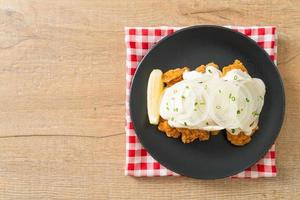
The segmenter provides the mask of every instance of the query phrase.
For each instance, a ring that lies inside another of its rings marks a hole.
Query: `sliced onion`
[[[237,107],[236,102],[238,87],[234,84],[232,82],[221,80],[217,82],[219,83],[214,85],[214,89],[211,91],[210,100],[211,103],[210,106],[209,114],[214,121],[220,126],[230,128],[238,128],[238,124],[236,118],[236,113]]]
[[[250,125],[254,123],[252,122],[258,121],[259,114],[261,111],[263,104],[263,97],[265,93],[265,87],[263,83],[260,79],[248,79],[250,80],[243,81],[239,83],[240,93],[238,103],[239,110],[241,111],[239,115],[238,114],[237,119],[239,122],[240,126],[239,126],[244,132],[249,133],[251,134],[252,132],[253,127]],[[242,111],[240,110],[243,109]]]
[[[235,129],[226,129],[226,131],[233,135],[238,135],[242,130],[239,128]]]
[[[265,87],[264,82],[263,84],[262,80],[258,79],[255,78],[248,81],[244,82],[244,84],[248,89],[252,95],[252,100],[255,107],[253,108],[252,112],[254,112],[254,118],[257,118],[259,115],[262,109],[264,103]],[[254,121],[253,119],[252,121]]]
[[[237,100],[237,108],[238,106],[237,115],[237,119],[239,123],[239,128],[241,128],[243,130],[247,131],[250,129],[250,125],[253,121],[254,119],[252,113],[255,108],[255,103],[252,99],[254,98],[253,95],[245,84],[247,82],[243,82],[239,84],[239,92]]]
[[[224,127],[219,126],[215,126],[211,125],[213,126],[206,126],[202,127],[203,130],[210,131],[216,131],[224,129]]]
[[[202,129],[210,131],[220,130],[226,128],[227,131],[234,135],[238,134],[242,131],[246,134],[251,134],[253,129],[257,126],[258,118],[264,103],[265,87],[264,83],[259,79],[249,79],[238,81],[228,81],[220,79],[213,79],[201,83],[192,77],[194,80],[184,80],[177,83],[171,87],[166,89],[162,98],[160,110],[160,115],[165,119],[167,119],[170,125],[176,127],[187,127],[191,129]],[[181,97],[188,97],[183,101]],[[194,105],[198,104],[196,111]],[[189,74],[195,76],[199,74]],[[175,89],[179,92],[175,94]],[[201,107],[199,105],[201,101]]]
[[[202,125],[207,118],[208,114],[207,93],[204,89],[202,85],[194,81],[186,81],[184,80],[167,89],[167,90],[163,96],[160,110],[161,116],[165,119],[169,120],[169,125],[177,127],[187,127],[191,128],[198,127],[201,123]],[[195,107],[197,103],[197,110]]]

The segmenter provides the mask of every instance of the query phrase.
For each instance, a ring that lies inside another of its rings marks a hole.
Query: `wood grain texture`
[[[300,83],[299,79],[300,67],[300,0],[279,1],[263,0],[254,1],[226,0],[219,1],[201,0],[188,1],[184,0],[154,1],[133,0],[129,1],[117,0],[46,0],[42,1],[34,0],[1,0],[0,5],[0,173],[0,199],[160,199],[241,199],[299,199],[300,191],[300,132],[298,126],[300,118]],[[124,133],[125,63],[124,26],[187,26],[197,24],[240,25],[276,25],[279,33],[279,69],[285,84],[286,96],[286,113],[284,125],[277,141],[277,162],[279,170],[278,178],[265,178],[254,180],[233,180],[227,179],[211,181],[204,181],[181,177],[147,178],[124,177],[125,137]]]

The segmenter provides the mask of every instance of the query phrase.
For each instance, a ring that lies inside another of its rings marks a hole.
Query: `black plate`
[[[275,66],[265,51],[249,38],[239,33],[223,27],[213,26],[193,26],[178,31],[171,35],[166,37],[153,47],[140,63],[133,80],[130,98],[130,110],[135,130],[140,141],[147,150],[156,160],[169,169],[179,174],[195,178],[206,179],[213,179],[227,177],[238,173],[256,163],[269,149],[274,142],[280,130],[283,121],[285,102],[283,85],[279,74]],[[224,133],[217,136],[211,137],[209,141],[205,142],[196,141],[190,144],[183,144],[180,139],[169,138],[164,134],[158,131],[157,127],[149,124],[147,113],[147,103],[146,99],[147,83],[149,75],[153,69],[158,68],[164,71],[177,67],[188,66],[192,69],[198,66],[212,61],[222,66],[232,63],[236,59],[241,60],[247,68],[252,77],[262,78],[266,86],[266,93],[264,106],[261,113],[259,125],[260,129],[253,135],[251,143],[243,147],[237,147],[230,144],[225,137]]]

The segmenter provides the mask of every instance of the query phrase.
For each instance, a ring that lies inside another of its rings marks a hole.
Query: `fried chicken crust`
[[[176,138],[180,137],[181,133],[175,128],[171,127],[168,123],[168,121],[161,118],[159,123],[158,128],[160,131],[165,132],[168,137]]]
[[[194,70],[201,73],[202,73],[206,72],[205,71],[206,66],[205,65],[201,65]]]
[[[179,128],[176,129],[182,134],[181,139],[183,143],[190,143],[197,139],[199,139],[201,141],[205,141],[209,139],[209,132],[203,130],[195,129]]]
[[[158,128],[160,131],[165,132],[168,137],[177,138],[179,138],[181,135],[181,139],[183,143],[190,143],[197,139],[201,140],[199,141],[204,141],[209,139],[209,132],[202,130],[195,129],[179,128],[175,128],[170,126],[167,121],[161,118],[159,123]]]
[[[228,132],[227,133],[227,137],[228,141],[229,141],[234,145],[238,146],[242,146],[250,142],[251,140],[251,136],[246,135],[242,132],[237,135],[233,135]]]
[[[244,72],[248,73],[247,69],[246,68],[240,60],[235,60],[234,63],[227,66],[223,67],[222,72],[222,76],[224,76],[230,71],[234,69],[239,69]]]
[[[162,79],[165,84],[166,84],[168,88],[169,87],[182,80],[183,80],[183,74],[184,72],[189,70],[189,68],[187,67],[181,67],[183,68],[178,68],[170,70],[166,71],[168,72],[163,73]]]

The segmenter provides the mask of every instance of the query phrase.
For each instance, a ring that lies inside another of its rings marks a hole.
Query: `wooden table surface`
[[[298,128],[300,117],[300,55],[300,1],[295,0],[273,1],[224,0],[220,1],[200,0],[189,1],[183,0],[156,1],[122,0],[18,0],[1,0],[0,5],[0,182],[0,199],[152,199],[156,198],[167,199],[240,199],[299,199],[300,191],[300,132]],[[279,69],[285,85],[286,95],[286,112],[285,121],[277,142],[277,163],[279,171],[278,177],[249,180],[234,180],[226,179],[210,181],[204,181],[183,177],[132,178],[124,176],[125,150],[124,116],[125,108],[125,59],[124,26],[187,26],[196,24],[243,25],[276,25],[279,33]]]

